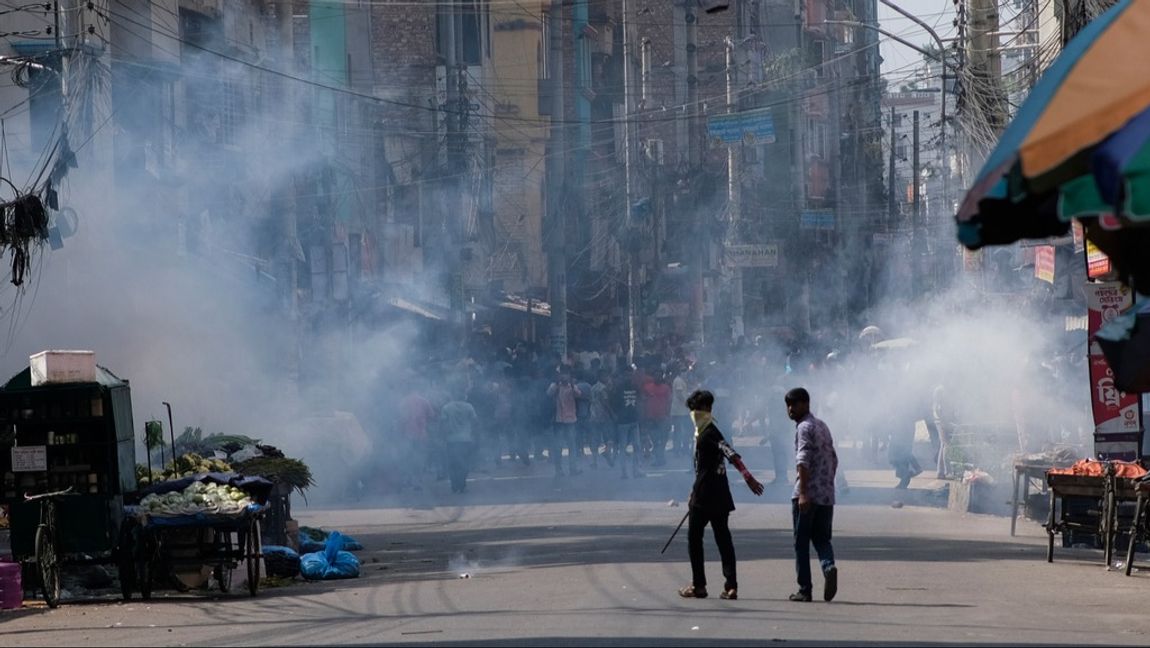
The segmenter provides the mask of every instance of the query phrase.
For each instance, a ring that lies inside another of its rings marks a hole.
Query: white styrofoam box
[[[30,356],[31,386],[60,383],[87,383],[96,382],[97,378],[95,356],[94,351],[80,350],[46,350]]]

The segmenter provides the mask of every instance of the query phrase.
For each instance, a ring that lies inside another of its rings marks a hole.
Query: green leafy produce
[[[290,485],[301,493],[308,488],[315,485],[309,467],[301,461],[297,459],[282,457],[268,457],[264,456],[249,459],[234,465],[234,469],[241,474],[249,476],[260,476],[271,481]]]
[[[145,423],[145,447],[150,450],[154,448],[166,446],[163,436],[163,425],[161,421],[155,420],[150,420]]]

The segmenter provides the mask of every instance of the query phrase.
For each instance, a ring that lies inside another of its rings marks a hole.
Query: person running
[[[692,584],[678,590],[682,598],[704,598],[708,597],[704,567],[703,537],[706,525],[710,524],[721,558],[725,582],[720,598],[732,600],[737,599],[736,559],[728,521],[730,514],[735,508],[726,475],[725,461],[729,461],[742,475],[751,491],[758,496],[762,495],[764,488],[746,468],[740,457],[727,442],[714,422],[712,411],[715,398],[710,391],[696,390],[686,400],[695,428],[695,478],[688,504],[688,550],[692,571]]]
[[[803,387],[787,391],[785,399],[789,418],[796,423],[795,447],[797,476],[792,501],[792,510],[798,591],[789,597],[790,601],[810,602],[813,588],[810,566],[810,546],[814,544],[824,577],[824,601],[832,601],[837,592],[838,572],[831,543],[833,515],[835,500],[835,476],[838,466],[838,460],[830,430],[825,423],[810,414],[810,394]]]

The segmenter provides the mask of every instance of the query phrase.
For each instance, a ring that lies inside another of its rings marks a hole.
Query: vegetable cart
[[[0,473],[3,477],[0,505],[8,508],[12,556],[23,565],[24,583],[36,583],[50,608],[59,605],[61,571],[80,564],[118,564],[125,598],[129,597],[134,576],[131,561],[124,561],[123,496],[136,488],[135,451],[129,383],[101,367],[96,367],[92,381],[33,385],[30,368],[18,374],[0,388]]]
[[[140,593],[144,600],[150,599],[157,579],[171,576],[178,584],[177,573],[210,568],[211,579],[222,593],[231,591],[233,571],[245,569],[249,594],[255,596],[259,590],[262,552],[260,523],[266,511],[266,500],[272,484],[263,479],[213,473],[166,483],[152,489],[162,491],[143,497],[138,504],[125,508],[131,519],[133,554]],[[233,493],[243,491],[248,497],[240,507],[220,510],[204,499],[215,488],[230,488]]]

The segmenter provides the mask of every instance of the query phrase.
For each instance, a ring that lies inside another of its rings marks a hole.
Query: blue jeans
[[[623,423],[617,425],[617,431],[618,453],[620,460],[620,464],[624,473],[626,472],[626,449],[629,444],[633,447],[631,458],[633,471],[638,471],[638,460],[642,451],[641,447],[639,429],[638,423]]]
[[[797,578],[800,592],[810,594],[813,588],[810,564],[810,547],[813,543],[819,558],[823,573],[835,564],[833,549],[831,542],[833,514],[834,507],[830,505],[813,505],[804,513],[800,511],[797,499],[792,499],[792,507]]]

